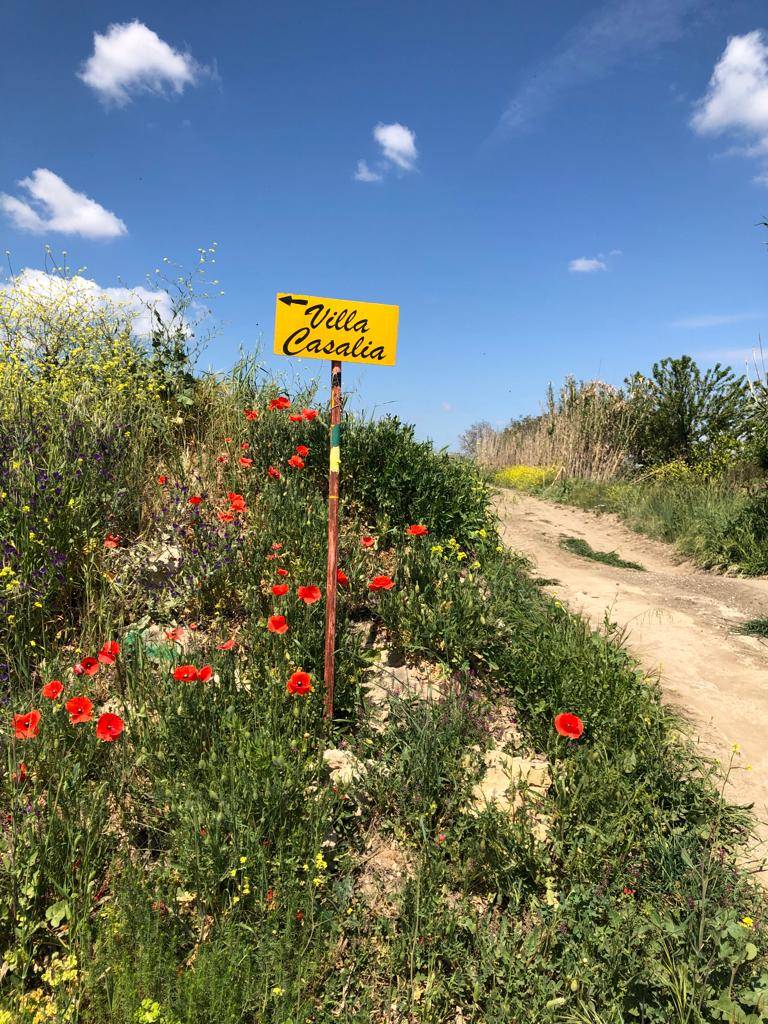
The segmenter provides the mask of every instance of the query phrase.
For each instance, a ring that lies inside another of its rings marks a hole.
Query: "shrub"
[[[461,543],[467,542],[474,531],[489,527],[489,489],[473,463],[444,451],[436,451],[430,442],[416,440],[414,427],[403,423],[395,416],[387,416],[377,422],[348,418],[343,435],[342,489],[345,500],[371,519],[377,519],[397,527],[411,523],[426,522],[435,537],[454,537]]]
[[[692,463],[703,446],[709,447],[724,435],[735,440],[741,437],[746,429],[749,413],[747,379],[718,364],[703,373],[691,357],[686,355],[679,358],[666,358],[654,364],[649,377],[637,372],[626,380],[627,397],[637,428],[631,449],[640,465],[652,465],[677,459]]]

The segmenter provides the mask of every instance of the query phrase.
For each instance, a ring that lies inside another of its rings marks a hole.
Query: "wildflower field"
[[[483,478],[472,464],[435,451],[398,420],[344,417],[335,719],[321,718],[329,410],[313,389],[292,394],[246,357],[226,375],[195,375],[178,325],[140,343],[119,311],[63,302],[57,307],[6,291],[0,311],[0,689],[2,700],[0,879],[0,1023],[237,1024],[244,1022],[589,1022],[601,1024],[768,1020],[765,896],[750,871],[751,818],[722,800],[722,771],[744,771],[735,750],[731,766],[711,766],[697,757],[657,690],[609,635],[598,635],[539,589],[522,559],[499,545]]]

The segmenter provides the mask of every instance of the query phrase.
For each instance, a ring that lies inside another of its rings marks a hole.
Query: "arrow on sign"
[[[308,305],[308,299],[301,299],[295,298],[289,294],[284,296],[280,296],[279,300],[289,306],[292,304]]]

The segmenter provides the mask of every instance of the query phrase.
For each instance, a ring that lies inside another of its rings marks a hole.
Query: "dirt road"
[[[746,580],[709,574],[680,559],[670,546],[638,536],[612,515],[600,515],[505,491],[495,501],[505,543],[534,560],[539,576],[558,580],[547,589],[575,611],[583,613],[596,627],[602,625],[607,608],[611,621],[627,628],[627,645],[651,675],[659,672],[665,699],[684,711],[703,750],[727,765],[735,742],[742,748],[728,797],[736,803],[753,804],[763,839],[768,837],[768,641],[733,633],[733,627],[751,618],[768,618],[768,578]],[[616,568],[574,555],[559,546],[562,536],[583,538],[597,551],[617,551],[622,558],[641,563],[647,572]]]

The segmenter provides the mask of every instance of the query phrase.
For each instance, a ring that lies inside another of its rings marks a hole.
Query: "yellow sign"
[[[399,307],[384,304],[282,293],[278,293],[276,302],[274,352],[282,355],[329,360],[347,361],[380,366],[391,366],[395,364],[396,354]]]

